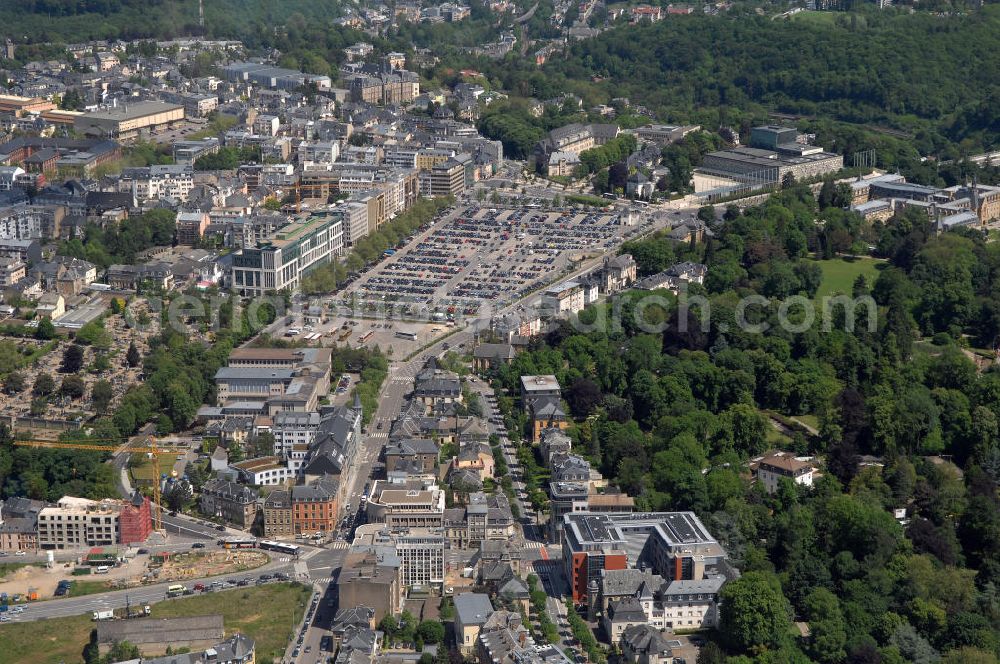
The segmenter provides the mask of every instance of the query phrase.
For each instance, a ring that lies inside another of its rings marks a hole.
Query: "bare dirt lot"
[[[58,582],[65,579],[74,581],[86,586],[89,593],[148,584],[184,580],[236,573],[260,567],[270,561],[269,555],[259,551],[240,550],[236,551],[185,551],[174,554],[161,564],[145,555],[136,557],[118,567],[113,568],[106,574],[96,575],[72,576],[73,563],[57,563],[51,570],[41,566],[26,566],[9,573],[0,584],[0,593],[6,592],[10,595],[27,592],[30,587],[36,589],[40,599],[52,599]],[[96,583],[101,587],[92,587]]]

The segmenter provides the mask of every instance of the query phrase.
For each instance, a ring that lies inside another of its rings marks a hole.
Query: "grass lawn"
[[[815,430],[819,430],[819,421],[817,416],[809,414],[810,415],[800,415],[791,417],[791,419],[796,420],[810,427]]]
[[[263,658],[282,655],[294,627],[300,620],[311,596],[311,589],[298,584],[283,583],[237,589],[177,599],[152,605],[152,617],[159,618],[222,613],[227,637],[237,631],[250,635],[256,643],[258,661]],[[82,652],[89,639],[93,625],[89,614],[78,616],[15,624],[9,623],[0,626],[0,664],[75,664],[83,661]]]
[[[75,597],[110,591],[113,590],[108,581],[83,581],[75,579],[68,596]]]
[[[869,258],[859,258],[847,259],[840,258],[836,259],[817,261],[823,271],[823,279],[815,297],[818,301],[823,297],[839,293],[850,295],[853,289],[853,284],[858,275],[864,275],[869,282],[869,286],[873,285],[881,267],[886,262]]]
[[[767,425],[766,432],[766,441],[773,447],[781,448],[791,442],[790,438],[769,424]]]
[[[131,477],[137,482],[151,485],[155,480],[156,475],[154,466],[152,460],[146,458],[141,454],[137,454],[132,457],[133,460],[129,467]],[[169,470],[171,464],[166,464],[166,468]]]

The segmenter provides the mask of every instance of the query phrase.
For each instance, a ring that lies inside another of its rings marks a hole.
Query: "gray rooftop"
[[[457,617],[463,626],[476,625],[481,625],[485,623],[489,616],[493,611],[493,607],[487,594],[473,593],[463,593],[454,596],[454,604]]]

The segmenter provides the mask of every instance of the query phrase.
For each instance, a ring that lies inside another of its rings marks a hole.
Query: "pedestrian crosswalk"
[[[341,550],[349,548],[350,543],[342,540],[338,540],[328,544],[325,548],[337,550]]]
[[[320,584],[326,584],[335,583],[337,579],[331,576],[325,576],[323,577],[310,577],[310,579],[313,583]]]
[[[374,439],[389,439],[389,433],[384,431],[381,432],[376,432],[368,434],[368,437]]]
[[[526,549],[540,549],[546,546],[546,543],[542,542],[532,541],[525,541],[522,546]]]

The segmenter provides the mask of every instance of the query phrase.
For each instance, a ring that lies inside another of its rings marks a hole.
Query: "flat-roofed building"
[[[675,142],[679,140],[689,133],[700,130],[702,127],[695,125],[685,126],[681,126],[657,124],[649,124],[636,129],[636,135],[641,139],[663,145]]]
[[[324,210],[300,215],[277,231],[271,238],[258,243],[255,248],[245,248],[234,254],[232,268],[232,287],[242,296],[251,297],[284,290],[293,291],[298,288],[301,278],[312,269],[328,262],[343,250],[343,224],[341,215]]]
[[[585,305],[584,288],[577,281],[567,281],[545,289],[542,300],[543,305],[551,316],[557,317],[582,311]]]
[[[381,523],[370,523],[359,527],[356,531],[352,549],[364,549],[394,553],[400,564],[401,582],[404,589],[426,589],[432,586],[439,587],[444,582],[445,570],[445,551],[448,545],[448,538],[443,528],[430,528],[416,527],[393,530]]]
[[[184,106],[151,101],[128,104],[106,110],[90,112],[76,118],[74,126],[77,131],[86,135],[125,140],[137,138],[141,133],[154,133],[165,129],[184,120]]]
[[[390,528],[438,527],[442,526],[445,504],[445,493],[434,484],[427,485],[419,481],[409,481],[402,484],[394,484],[379,479],[372,486],[371,495],[366,507],[368,520],[372,523],[383,523]]]
[[[103,655],[117,642],[127,641],[138,647],[141,654],[145,656],[163,654],[168,647],[177,648],[190,648],[196,650],[208,648],[224,639],[223,615],[218,614],[173,618],[144,618],[129,620],[103,621],[97,623],[96,627],[98,648]]]
[[[429,180],[430,188],[428,195],[436,197],[441,196],[458,196],[464,192],[466,187],[465,169],[464,165],[453,158],[450,158],[431,167]]]
[[[8,113],[12,114],[16,117],[20,117],[27,113],[39,113],[56,109],[55,103],[38,97],[27,97],[12,95],[0,95],[0,113]]]
[[[275,414],[273,418],[272,431],[274,438],[274,454],[280,456],[287,456],[296,445],[310,445],[314,442],[320,421],[320,416],[318,412],[306,412],[282,411]]]
[[[285,461],[275,456],[265,456],[246,460],[230,465],[238,474],[241,481],[251,486],[278,486],[286,484],[295,477],[295,473]]]
[[[574,601],[582,601],[597,586],[602,570],[621,570],[646,564],[656,573],[668,580],[700,580],[706,577],[706,567],[718,565],[726,560],[726,553],[693,512],[632,513],[626,514],[599,514],[580,512],[564,515],[562,547],[565,572],[570,584]]]
[[[329,76],[305,73],[294,70],[259,63],[247,62],[239,62],[226,65],[222,68],[223,74],[227,80],[244,84],[253,83],[266,88],[282,90],[295,90],[303,87],[314,86],[320,91],[328,91],[331,87],[331,80]]]
[[[0,257],[0,287],[8,287],[18,282],[26,276],[26,266],[24,262],[18,258],[8,257]]]
[[[388,545],[375,547],[354,547],[346,553],[337,580],[337,591],[341,610],[366,605],[374,610],[373,620],[376,624],[387,615],[398,615],[402,609],[404,590],[401,562],[394,549]]]
[[[215,380],[217,387],[217,400],[219,407],[233,399],[241,400],[266,399],[283,395],[294,376],[294,371],[290,369],[277,369],[250,367],[220,367],[215,374]]]
[[[336,208],[343,213],[344,240],[346,245],[353,245],[369,234],[369,205],[358,201],[346,201]]]
[[[177,244],[189,246],[193,246],[199,243],[203,237],[205,232],[209,225],[210,221],[209,214],[199,211],[197,212],[182,212],[178,213],[175,219],[175,233]]]
[[[822,148],[811,146],[798,146],[797,154],[788,154],[777,151],[758,148],[738,147],[706,154],[698,172],[750,185],[764,185],[780,183],[787,174],[798,180],[808,179],[836,172],[843,168],[843,156],[822,151]]]
[[[107,500],[101,502],[67,496],[60,499],[56,505],[43,508],[38,514],[38,544],[41,549],[69,549],[73,548],[116,545],[119,541],[119,522],[120,504],[116,501]]]

